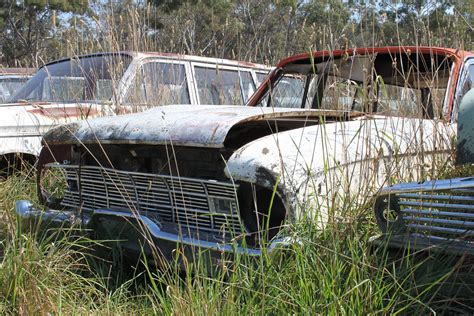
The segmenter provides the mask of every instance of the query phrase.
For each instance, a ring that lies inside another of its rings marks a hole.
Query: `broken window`
[[[294,108],[310,108],[341,111],[358,111],[368,113],[379,113],[385,115],[431,118],[441,117],[444,100],[452,64],[448,57],[441,55],[401,54],[375,54],[348,56],[341,56],[318,62],[310,59],[287,65],[281,70],[281,74],[270,84],[265,95],[261,99],[258,105],[263,106]]]
[[[275,107],[292,108],[300,108],[302,104],[303,100],[303,96],[305,85],[306,77],[302,76],[292,75],[286,75],[281,77],[278,83],[272,91],[271,106]]]

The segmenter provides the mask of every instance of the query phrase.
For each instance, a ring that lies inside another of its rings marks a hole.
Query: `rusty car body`
[[[78,120],[107,115],[137,112],[155,106],[170,104],[244,104],[252,94],[271,68],[256,64],[223,59],[160,53],[121,52],[117,53],[98,53],[63,59],[51,62],[42,67],[38,71],[16,94],[11,96],[7,102],[0,105],[0,159],[5,165],[18,155],[34,162],[41,148],[41,136],[53,126]]]
[[[77,223],[100,234],[108,233],[122,241],[125,249],[138,251],[138,244],[152,244],[168,261],[178,252],[191,261],[197,250],[208,252],[214,259],[239,252],[256,255],[289,243],[288,224],[306,218],[322,229],[332,220],[344,218],[344,209],[358,203],[391,181],[408,177],[421,178],[426,169],[448,159],[455,130],[456,108],[462,87],[465,68],[472,64],[472,53],[449,49],[426,47],[387,47],[317,52],[294,56],[281,61],[251,98],[247,107],[217,107],[197,106],[187,110],[178,105],[161,107],[138,114],[97,119],[56,128],[45,135],[39,166],[38,188],[47,208],[44,212],[27,201],[18,201],[16,209],[20,217],[28,221],[40,219],[54,225]],[[62,174],[62,189],[58,191],[48,186],[48,174]]]

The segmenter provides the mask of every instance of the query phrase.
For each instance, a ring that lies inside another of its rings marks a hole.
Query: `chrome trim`
[[[144,215],[136,214],[129,212],[116,211],[105,209],[94,210],[92,217],[88,217],[82,220],[82,225],[87,228],[95,216],[99,216],[103,215],[123,218],[127,218],[140,221],[146,226],[152,237],[160,240],[183,244],[189,246],[221,252],[234,253],[253,256],[261,256],[263,252],[261,248],[246,247],[236,244],[229,244],[207,241],[189,237],[185,237],[175,234],[163,231],[159,226],[157,222]],[[15,210],[20,219],[25,220],[41,221],[45,223],[49,221],[59,222],[63,224],[76,223],[80,222],[73,214],[75,212],[60,211],[48,209],[44,211],[34,208],[30,201],[20,200],[16,202]],[[270,253],[278,249],[285,248],[295,243],[291,237],[283,237],[272,240],[265,249]]]
[[[50,223],[71,225],[80,223],[80,220],[71,212],[56,210],[52,210],[44,211],[37,209],[33,206],[32,202],[25,200],[18,200],[15,204],[15,210],[20,219],[27,221],[30,220]]]
[[[448,190],[457,192],[458,191],[462,192],[462,190],[471,190],[474,194],[474,177],[467,177],[465,178],[457,178],[445,180],[440,180],[428,181],[420,183],[416,182],[397,184],[385,188],[381,190],[381,195],[395,194],[416,193],[417,195],[421,192],[425,193],[429,193],[432,191],[446,191]]]
[[[224,233],[236,236],[242,234],[245,230],[240,220],[237,196],[238,184],[182,177],[135,172],[131,172],[93,166],[68,165],[53,163],[45,166],[51,168],[61,168],[66,174],[66,181],[70,184],[60,205],[66,208],[73,208],[77,210],[92,212],[98,209],[130,210],[145,215],[159,216],[161,221],[178,224],[184,228],[211,232],[220,234]],[[228,213],[218,212],[214,208],[216,200],[226,201],[229,207]]]
[[[190,237],[183,237],[179,235],[163,231],[156,222],[143,215],[138,215],[128,212],[113,211],[111,210],[102,209],[94,211],[93,216],[102,215],[121,217],[142,221],[142,222],[147,228],[152,236],[158,239],[183,244],[190,246],[201,248],[209,249],[221,252],[237,253],[254,256],[258,256],[262,255],[262,250],[258,248],[245,247],[228,244],[207,241]],[[266,249],[270,252],[277,248],[287,247],[291,244],[289,236],[271,241]]]
[[[388,236],[394,232],[408,235],[415,239],[435,239],[447,242],[462,242],[463,247],[474,247],[474,177],[444,180],[430,181],[422,183],[413,183],[399,184],[383,189],[381,194],[377,199],[374,205],[374,211],[380,227]],[[385,216],[388,209],[392,219],[388,220]]]

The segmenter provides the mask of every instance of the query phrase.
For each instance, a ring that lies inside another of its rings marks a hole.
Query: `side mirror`
[[[463,97],[460,104],[458,115],[457,131],[456,154],[456,165],[470,164],[474,164],[474,89],[470,89]]]

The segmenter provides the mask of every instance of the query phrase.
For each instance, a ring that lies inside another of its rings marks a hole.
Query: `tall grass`
[[[470,274],[472,267],[468,258],[451,257],[433,253],[406,253],[404,257],[389,249],[369,247],[368,238],[379,233],[370,208],[370,201],[344,211],[346,221],[329,223],[322,231],[310,221],[301,221],[289,228],[299,243],[284,251],[265,255],[260,258],[237,257],[235,261],[221,262],[218,270],[210,273],[204,264],[189,265],[182,271],[175,267],[157,268],[143,257],[140,263],[130,269],[113,260],[114,256],[106,258],[95,258],[94,244],[73,230],[59,231],[46,235],[22,226],[14,215],[14,202],[19,199],[28,199],[37,202],[34,169],[28,169],[0,183],[0,314],[150,314],[282,314],[386,314],[391,313],[474,312],[472,297],[474,285]],[[89,40],[74,32],[76,28],[70,28],[70,38],[61,48],[68,56],[95,51],[112,51],[121,49],[144,50],[159,47],[145,36],[142,18],[136,11],[128,11],[129,19],[122,19],[119,12],[110,11],[108,17],[95,21],[97,29],[108,30],[98,39]],[[448,168],[438,173],[447,177],[461,174]],[[243,51],[235,57],[258,55]],[[124,30],[128,31],[127,42],[121,36]],[[181,47],[182,43],[176,43],[168,47]],[[320,46],[327,49],[328,44],[323,41]],[[273,59],[282,56],[267,56]]]
[[[470,274],[472,266],[467,258],[459,258],[427,253],[408,253],[403,257],[384,248],[370,249],[367,239],[378,232],[370,210],[352,210],[353,214],[361,214],[347,222],[328,225],[322,233],[311,221],[297,223],[292,229],[294,235],[300,242],[285,251],[265,255],[257,259],[238,257],[233,262],[223,262],[218,270],[212,273],[203,265],[188,265],[185,270],[157,268],[143,257],[141,264],[125,273],[108,262],[92,257],[86,238],[73,237],[74,231],[64,234],[49,234],[44,238],[22,228],[13,215],[13,204],[16,199],[35,196],[32,173],[26,171],[1,182],[3,220],[0,265],[0,313],[18,313],[22,314],[41,313],[77,313],[124,314],[135,313],[184,314],[324,314],[369,314],[449,312],[473,312],[472,292],[474,284]]]

